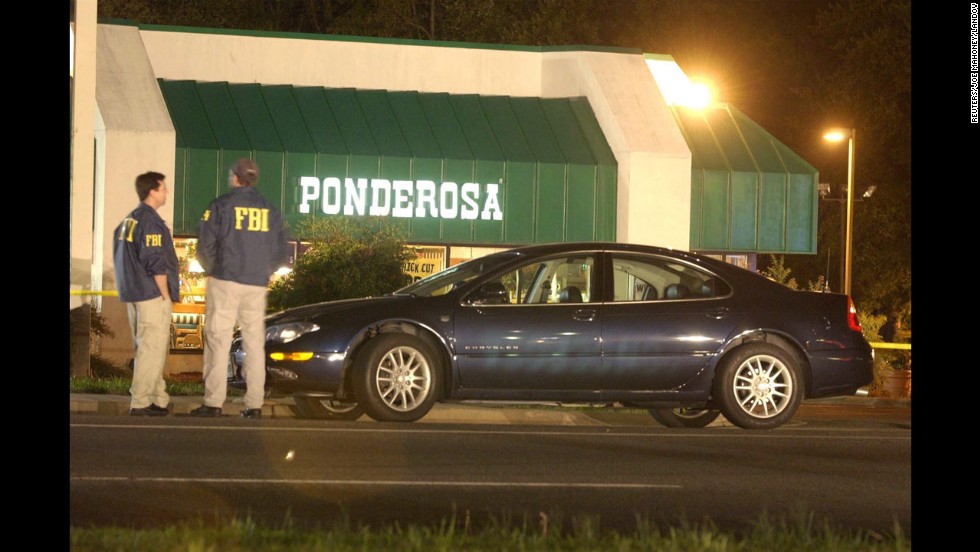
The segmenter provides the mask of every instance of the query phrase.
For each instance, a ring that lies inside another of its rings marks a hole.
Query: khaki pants
[[[126,303],[131,333],[136,347],[136,353],[131,388],[131,408],[146,408],[152,403],[164,408],[168,407],[169,399],[163,374],[169,349],[171,317],[174,304],[159,297],[144,301]]]
[[[205,387],[204,404],[211,407],[223,407],[227,392],[227,377],[231,345],[236,322],[241,327],[242,344],[245,355],[243,369],[243,374],[247,387],[244,403],[247,409],[260,409],[263,405],[265,393],[265,325],[264,321],[267,302],[267,288],[263,286],[252,286],[210,277],[207,283],[207,292],[203,374]]]

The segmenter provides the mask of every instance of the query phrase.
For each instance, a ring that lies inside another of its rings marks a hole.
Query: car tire
[[[722,413],[732,424],[745,429],[773,429],[785,423],[794,415],[802,400],[803,394],[803,382],[797,359],[794,355],[779,347],[768,343],[751,343],[734,349],[722,359],[714,382],[714,398]]]
[[[297,417],[308,419],[337,420],[345,420],[349,421],[356,420],[364,414],[364,408],[357,402],[345,402],[322,397],[293,395],[293,399],[296,407]]]
[[[369,416],[376,421],[395,421],[410,422],[420,419],[431,409],[437,398],[439,371],[435,354],[427,343],[417,336],[401,333],[386,333],[369,340],[357,356],[353,384],[355,398]]]
[[[678,408],[657,408],[649,409],[649,412],[656,421],[668,428],[703,428],[715,421],[721,414],[720,410],[700,408],[689,408],[682,407]]]

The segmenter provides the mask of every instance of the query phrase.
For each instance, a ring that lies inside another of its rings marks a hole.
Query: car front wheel
[[[682,407],[678,408],[657,408],[649,409],[649,412],[654,419],[666,427],[673,428],[702,428],[708,425],[717,419],[720,414],[719,410],[700,408],[693,408]]]
[[[355,397],[370,417],[378,421],[414,421],[423,417],[432,407],[436,399],[438,372],[435,354],[423,340],[413,335],[398,333],[380,334],[368,342],[358,356],[354,382]]]
[[[785,350],[769,343],[751,343],[737,348],[722,359],[715,381],[715,400],[724,416],[734,425],[747,429],[772,429],[785,423],[795,414],[803,396],[802,379],[796,358]]]

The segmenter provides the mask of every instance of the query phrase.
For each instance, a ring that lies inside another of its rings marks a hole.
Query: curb
[[[70,394],[70,413],[94,413],[110,415],[129,415],[130,403],[130,396],[120,395],[85,394]],[[290,399],[265,399],[262,410],[263,417],[281,418],[286,417],[295,417],[292,406],[294,402]],[[202,404],[202,396],[177,396],[171,398],[169,408],[172,415],[189,415],[190,411]],[[242,396],[228,399],[223,406],[222,413],[226,416],[238,416],[244,405]]]
[[[911,398],[897,398],[879,397],[857,396],[847,396],[843,397],[834,397],[815,399],[806,399],[803,404],[847,405],[857,406],[880,407],[911,408]]]
[[[547,425],[605,426],[609,424],[593,419],[584,413],[559,407],[515,408],[506,405],[437,403],[430,412],[416,423],[455,423],[510,424],[525,423]],[[69,404],[71,413],[129,416],[130,397],[120,395],[81,394],[71,394]],[[296,418],[292,397],[265,399],[262,409],[263,418]],[[189,415],[190,411],[202,404],[202,397],[196,396],[171,397],[170,406],[171,415]],[[222,410],[224,416],[237,417],[244,406],[242,396],[226,400]]]

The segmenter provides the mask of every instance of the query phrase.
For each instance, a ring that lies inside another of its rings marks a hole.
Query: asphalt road
[[[286,521],[308,527],[328,526],[345,517],[352,523],[434,523],[453,515],[475,525],[508,519],[570,523],[587,515],[604,529],[635,530],[638,519],[659,525],[710,520],[721,528],[746,528],[764,513],[776,518],[804,511],[839,528],[893,531],[897,521],[911,538],[911,409],[804,405],[794,420],[777,430],[757,432],[724,426],[695,430],[666,429],[617,412],[595,417],[598,424],[566,426],[525,424],[324,422],[289,419],[244,420],[239,418],[199,419],[182,416],[151,418],[74,414],[70,417],[70,522],[73,526],[110,525],[145,527],[188,521],[220,522],[237,516],[279,526]]]

